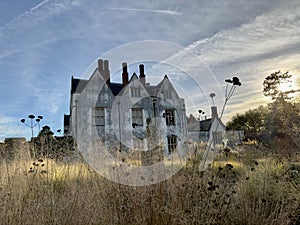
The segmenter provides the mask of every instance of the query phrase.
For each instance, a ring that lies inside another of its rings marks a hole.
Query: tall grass
[[[63,163],[48,159],[32,161],[18,160],[11,162],[2,161],[0,165],[0,224],[10,225],[71,224],[97,224],[101,225],[116,224],[256,224],[300,224],[300,165],[297,157],[290,161],[276,158],[256,148],[251,148],[246,151],[242,149],[239,153],[220,154],[209,169],[203,172],[198,171],[198,157],[191,158],[190,162],[174,176],[165,181],[154,185],[141,187],[124,186],[110,181],[102,177],[93,171],[81,160],[70,163]]]

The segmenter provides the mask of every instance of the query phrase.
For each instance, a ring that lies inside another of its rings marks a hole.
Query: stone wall
[[[59,160],[72,159],[78,157],[78,155],[75,150],[74,141],[72,137],[66,136],[61,137],[50,137],[32,138],[29,142],[24,138],[5,138],[4,143],[0,143],[0,161],[3,160],[9,161],[18,160],[28,160],[36,158],[41,158],[46,157],[55,159]]]
[[[6,138],[4,141],[4,143],[1,143],[0,152],[1,150],[0,159],[4,159],[8,161],[11,161],[15,159],[19,160],[20,159],[28,159],[30,158],[29,149],[30,146],[28,142],[27,143],[25,138]]]

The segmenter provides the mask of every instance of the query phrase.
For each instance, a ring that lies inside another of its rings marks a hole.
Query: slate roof
[[[73,77],[72,75],[71,84],[71,94],[74,94],[75,92],[77,93],[81,93],[84,89],[86,86],[88,82],[88,80],[80,79],[73,78]]]
[[[212,123],[212,118],[208,118],[210,119],[207,119],[200,121],[200,132],[208,132],[210,130]],[[191,132],[199,132],[199,121],[197,121],[187,124],[188,128],[188,131]],[[221,127],[222,126],[224,126],[224,125],[220,119],[219,119]]]
[[[77,93],[81,93],[84,89],[86,86],[88,82],[88,80],[73,78],[72,76],[71,87],[71,94]],[[123,88],[122,84],[120,83],[115,83],[111,82],[109,88],[110,86],[110,89],[115,96],[119,94],[119,93]]]
[[[159,83],[156,85],[146,85],[146,89],[148,92],[150,96],[157,96],[158,93],[161,88],[163,82],[165,78],[168,79],[168,77],[169,76],[165,75],[163,80]]]
[[[113,83],[111,82],[109,86],[111,91],[112,91],[112,92],[114,96],[118,95],[123,88],[123,85],[120,83]]]
[[[64,114],[64,127],[69,126],[70,122],[70,115]]]
[[[212,118],[211,118],[204,120],[200,121],[200,131],[209,131],[212,124]]]
[[[73,76],[72,75],[71,84],[71,94],[78,93],[80,94],[84,89],[89,81],[89,80],[73,78]],[[146,85],[145,87],[150,96],[157,96],[157,94],[161,86],[163,81],[162,80],[159,84],[152,86],[154,85]],[[109,87],[115,97],[117,95],[122,91],[123,87],[122,83],[117,83],[111,82],[109,86]],[[130,83],[132,80],[134,76],[138,76],[134,73],[130,79],[128,83]],[[164,78],[168,78],[166,74]]]
[[[212,119],[210,119],[212,118],[200,121],[200,125],[199,126],[199,121],[195,121],[187,124],[188,127],[188,131],[191,132],[199,132],[199,128],[201,132],[204,131],[209,131],[210,128],[212,123]]]

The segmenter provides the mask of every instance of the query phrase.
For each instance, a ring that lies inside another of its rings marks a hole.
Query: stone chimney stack
[[[101,73],[103,70],[103,59],[98,59],[98,69]]]
[[[145,85],[146,83],[146,77],[144,71],[144,66],[145,65],[141,64],[139,65],[140,75],[139,77],[142,84]]]
[[[211,106],[212,119],[213,118],[218,118],[217,107],[218,106]]]
[[[128,75],[127,64],[128,63],[124,62],[122,64],[122,86],[125,87],[128,83]]]
[[[109,65],[109,61],[107,60],[99,59],[98,62],[98,69],[101,74],[105,80],[108,85],[110,84],[110,76]]]

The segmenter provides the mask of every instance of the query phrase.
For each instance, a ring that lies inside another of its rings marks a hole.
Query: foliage
[[[258,106],[260,107],[254,109],[250,109],[244,113],[235,115],[227,124],[227,129],[232,130],[244,130],[246,135],[250,135],[252,134],[259,133],[265,130],[265,121],[267,116],[269,112],[268,108],[264,106]]]
[[[291,94],[299,91],[299,89],[295,90],[291,88],[279,89],[282,83],[287,84],[291,83],[292,75],[287,72],[284,73],[277,71],[266,77],[263,83],[264,89],[263,91],[265,96],[271,96],[273,101],[267,104],[267,106],[260,106],[254,109],[250,109],[242,114],[238,114],[232,118],[232,120],[227,123],[227,128],[235,130],[244,130],[247,138],[253,139],[254,138],[258,139],[266,144],[273,150],[279,153],[288,155],[292,151],[299,150],[300,119],[300,109],[299,104],[292,100]],[[289,148],[285,147],[289,145]]]
[[[266,130],[269,136],[269,141],[273,148],[275,146],[278,148],[284,148],[284,145],[288,145],[296,150],[299,146],[300,122],[300,114],[299,107],[297,107],[295,103],[287,101],[284,95],[279,95],[275,101],[269,104],[270,113],[268,115],[266,119]]]
[[[39,132],[38,137],[53,137],[54,133],[55,132],[51,131],[50,127],[46,125],[47,126],[43,126],[41,131]]]
[[[286,90],[282,90],[280,89],[280,85],[285,84],[291,84],[292,82],[292,76],[288,71],[284,73],[283,74],[280,70],[278,71],[273,73],[266,77],[263,83],[263,91],[265,96],[269,96],[274,100],[280,97],[286,99],[284,100],[291,99],[290,94],[294,93],[300,91],[298,90],[300,89],[296,90],[290,88]]]

